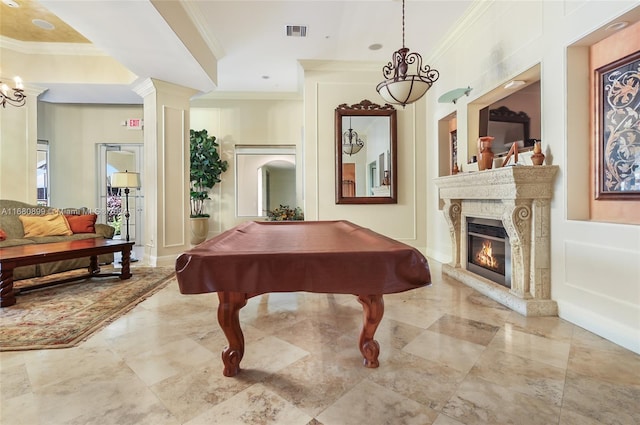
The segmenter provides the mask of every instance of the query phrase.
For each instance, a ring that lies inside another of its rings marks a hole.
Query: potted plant
[[[217,183],[221,182],[220,176],[228,167],[228,162],[221,159],[218,150],[218,144],[214,136],[209,136],[207,130],[196,131],[192,129],[190,131],[190,206],[191,228],[191,243],[195,245],[200,243],[205,240],[208,233],[208,224],[209,214],[204,212],[204,206],[205,200],[210,199],[209,192]]]
[[[299,207],[292,208],[287,205],[279,205],[277,209],[267,211],[267,221],[304,221],[304,215],[302,209]]]

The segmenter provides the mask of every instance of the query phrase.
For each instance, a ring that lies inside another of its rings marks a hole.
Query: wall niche
[[[522,113],[529,118],[528,133],[528,139],[541,139],[541,98],[540,75],[540,64],[514,77],[498,87],[468,104],[467,164],[472,164],[477,156],[477,139],[482,136],[497,136],[491,133],[489,123],[490,111],[505,108],[517,114]],[[510,88],[504,88],[511,81],[522,81],[521,85],[514,85]],[[494,154],[507,154],[498,147],[498,151],[494,150]]]

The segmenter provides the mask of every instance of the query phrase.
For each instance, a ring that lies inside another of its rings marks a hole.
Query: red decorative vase
[[[492,169],[493,165],[494,154],[492,151],[491,147],[494,137],[488,136],[484,136],[479,138],[478,143],[478,170]]]

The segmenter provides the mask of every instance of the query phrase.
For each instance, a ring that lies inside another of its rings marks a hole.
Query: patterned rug
[[[19,294],[15,305],[0,309],[0,351],[63,348],[75,346],[87,339],[91,335],[127,312],[139,303],[164,287],[174,276],[174,269],[167,267],[132,267],[131,271],[133,275],[129,280],[120,280],[118,276],[85,279]],[[19,280],[14,287],[19,288],[53,279],[59,279],[86,274],[86,270],[76,270],[43,278]],[[111,272],[110,267],[102,267],[102,272]]]

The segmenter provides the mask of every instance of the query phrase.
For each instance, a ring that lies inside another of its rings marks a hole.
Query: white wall
[[[568,81],[573,77],[567,73],[567,47],[628,12],[632,21],[640,19],[640,8],[636,1],[535,1],[523,2],[494,1],[477,3],[475,9],[449,39],[445,41],[431,62],[442,74],[428,100],[427,136],[437,139],[438,121],[453,112],[458,112],[458,140],[467,140],[467,104],[540,62],[542,98],[541,134],[549,162],[560,166],[551,207],[551,263],[552,298],[558,302],[560,316],[636,352],[640,352],[640,226],[602,223],[567,219],[567,192],[588,190],[588,182],[567,179],[567,167],[589,167],[588,162],[574,163],[567,155],[567,135],[574,131],[585,131],[580,127],[589,124],[586,119],[579,121],[579,129],[567,121],[567,111],[576,100],[567,96]],[[437,152],[431,151],[427,162],[429,186],[427,192],[428,213],[427,253],[443,261],[450,261],[451,247],[447,226],[438,205],[437,192],[432,182],[438,171]],[[457,104],[437,104],[436,99],[447,91],[468,85],[474,88],[469,98],[462,97]],[[592,36],[602,38],[607,34],[600,32]],[[467,151],[458,154],[466,159]],[[587,150],[589,141],[583,140]]]

